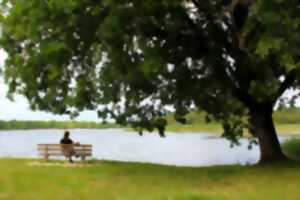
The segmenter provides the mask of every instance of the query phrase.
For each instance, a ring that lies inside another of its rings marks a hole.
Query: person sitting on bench
[[[74,143],[72,139],[70,139],[70,133],[69,131],[65,131],[64,134],[63,138],[60,140],[60,144],[64,145],[63,148],[63,152],[65,155],[65,156],[69,158],[69,162],[72,163],[73,163],[72,156],[78,157],[78,156],[75,151],[74,146],[74,145],[78,145],[79,144],[78,142]]]

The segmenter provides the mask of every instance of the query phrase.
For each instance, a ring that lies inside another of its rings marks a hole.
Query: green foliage
[[[277,61],[278,62],[288,69],[296,68],[299,67],[299,59],[297,59],[298,51],[298,45],[300,41],[299,26],[300,28],[299,9],[295,4],[296,7],[290,6],[297,1],[276,1],[270,2],[262,1],[258,1],[253,9],[255,14],[265,19],[260,22],[262,26],[269,27],[263,33],[260,37],[257,47],[256,52],[262,57],[274,54],[278,54]]]
[[[295,138],[291,138],[293,139],[289,139],[284,142],[282,146],[284,153],[289,157],[296,160],[300,160],[300,139],[298,138],[299,139]]]

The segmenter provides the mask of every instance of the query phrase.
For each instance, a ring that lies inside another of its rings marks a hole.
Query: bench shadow
[[[91,167],[96,165],[96,161],[95,163],[93,160],[83,162],[79,161],[74,161],[76,162],[71,163],[67,161],[61,160],[53,160],[49,161],[39,160],[34,160],[36,161],[32,161],[25,163],[29,166],[38,167],[64,167],[68,168],[85,167]],[[97,162],[97,166],[98,164],[99,166],[99,162]]]

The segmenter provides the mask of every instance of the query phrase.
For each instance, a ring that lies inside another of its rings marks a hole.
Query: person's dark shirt
[[[60,140],[60,144],[73,144],[73,141],[69,138],[63,138]]]

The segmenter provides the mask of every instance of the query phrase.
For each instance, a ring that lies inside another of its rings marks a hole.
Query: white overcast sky
[[[6,97],[7,87],[4,83],[4,81],[2,77],[0,77],[0,108],[1,106],[0,113],[0,120],[14,120],[12,119],[21,120],[69,120],[69,116],[52,115],[54,114],[39,111],[35,111],[35,112],[30,110],[27,100],[23,97],[19,95],[16,95],[15,98],[14,102],[11,101]],[[75,120],[88,121],[100,121],[98,120],[96,112],[89,111],[85,111],[80,114],[80,116]],[[0,49],[0,67],[2,67],[5,59],[6,55],[4,51]]]

